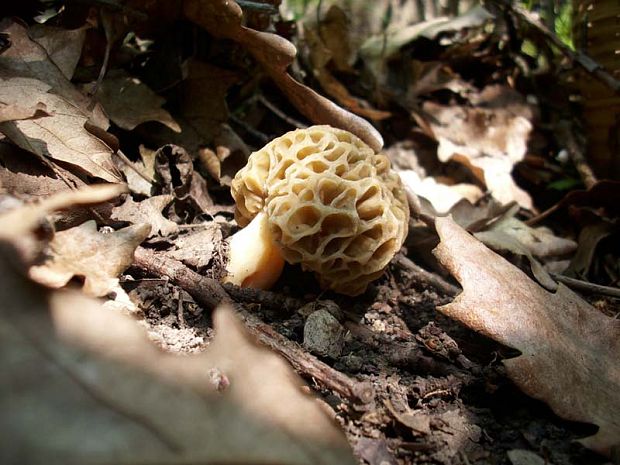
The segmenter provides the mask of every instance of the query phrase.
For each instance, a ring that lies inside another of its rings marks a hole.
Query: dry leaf
[[[479,232],[475,233],[476,238],[498,253],[507,252],[517,257],[524,257],[529,263],[532,274],[540,284],[548,290],[553,291],[557,290],[557,285],[537,258],[546,259],[568,255],[576,250],[577,245],[574,241],[555,236],[549,229],[544,227],[532,228],[514,217],[520,208],[516,205],[504,213],[501,217]]]
[[[547,461],[535,453],[531,451],[524,449],[512,449],[507,452],[508,457],[512,465],[547,465]]]
[[[171,195],[159,195],[137,202],[133,201],[132,196],[127,196],[124,203],[117,207],[113,208],[111,218],[116,220],[125,221],[134,224],[149,224],[151,227],[149,237],[160,235],[165,237],[178,231],[178,224],[169,220],[162,215],[162,210],[175,198]]]
[[[571,206],[578,207],[587,207],[598,210],[603,217],[615,217],[620,216],[620,203],[616,201],[620,193],[620,181],[608,180],[601,180],[586,190],[574,190],[570,192],[549,211],[562,207],[567,207]]]
[[[444,17],[439,17],[416,23],[404,28],[402,27],[392,30],[387,30],[385,34],[381,34],[368,38],[362,45],[359,51],[360,55],[375,76],[379,76],[381,73],[382,64],[385,59],[389,58],[398,52],[400,48],[419,37],[425,37],[425,30],[433,26],[445,23],[448,19]]]
[[[136,247],[148,237],[151,227],[147,224],[133,225],[110,233],[104,234],[98,232],[96,222],[91,220],[86,222],[79,226],[63,231],[57,232],[49,245],[49,254],[43,265],[33,266],[30,270],[30,276],[35,280],[50,287],[59,288],[64,286],[75,276],[81,276],[85,277],[84,290],[87,294],[94,296],[104,296],[119,289],[118,276],[131,265]]]
[[[431,434],[431,417],[428,413],[421,411],[416,411],[412,409],[407,405],[401,405],[400,408],[396,408],[390,401],[385,401],[385,404],[388,410],[394,417],[397,421],[412,431],[414,435],[424,435]]]
[[[134,162],[130,161],[131,166],[123,162],[119,168],[125,178],[130,191],[133,193],[149,197],[153,194],[155,178],[154,162],[156,151],[152,150],[140,145],[139,150],[141,159]]]
[[[550,229],[543,227],[532,228],[516,218],[512,216],[505,216],[492,224],[489,229],[491,231],[500,231],[516,239],[534,256],[542,258],[562,256],[569,254],[575,251],[577,247],[577,243],[572,240],[559,237],[553,234]]]
[[[246,165],[250,154],[250,150],[240,137],[238,136],[230,126],[226,124],[222,124],[218,133],[215,137],[213,143],[215,147],[215,152],[207,148],[200,149],[198,152],[198,160],[202,169],[206,172],[222,185],[230,186],[233,179],[238,170]]]
[[[325,68],[321,69],[313,66],[313,72],[322,87],[328,95],[332,97],[340,104],[354,113],[367,118],[377,121],[381,121],[390,117],[392,113],[374,108],[366,101],[360,98],[353,96],[348,90],[346,86],[339,81]]]
[[[227,122],[229,114],[225,97],[229,87],[240,78],[236,73],[204,63],[190,58],[185,64],[187,76],[182,85],[182,91],[180,107],[180,113],[183,117],[200,135],[204,141],[212,142],[214,137],[220,132],[221,125]]]
[[[55,168],[56,172],[41,161],[38,157],[7,142],[1,141],[0,146],[0,185],[9,194],[22,199],[30,199],[34,197],[45,197],[59,191],[67,190],[74,186],[79,187],[84,185],[83,181],[69,172],[57,166]]]
[[[398,173],[404,185],[411,189],[414,194],[429,201],[437,214],[442,215],[446,214],[460,201],[465,199],[472,204],[478,201],[483,195],[482,189],[472,184],[464,184],[448,185],[439,183],[432,177],[426,177],[422,179],[415,170],[400,170]]]
[[[383,147],[383,140],[379,132],[365,120],[345,110],[291,77],[286,70],[295,58],[296,48],[291,42],[275,34],[253,30],[242,25],[242,11],[238,4],[231,0],[186,0],[183,4],[184,14],[189,20],[202,27],[217,37],[232,39],[243,45],[265,69],[272,79],[286,95],[291,103],[304,115],[316,124],[326,124],[348,130],[358,136],[377,152]]]
[[[0,102],[0,123],[10,121],[30,119],[34,119],[50,115],[46,110],[45,104],[39,102],[34,107],[27,107],[17,104],[7,104],[4,102]]]
[[[160,107],[165,103],[165,99],[159,96],[138,79],[123,72],[116,71],[107,75],[98,89],[97,96],[112,121],[118,126],[126,130],[132,130],[141,124],[150,121],[160,122],[175,132],[181,132],[180,126],[167,111]]]
[[[166,251],[165,254],[190,266],[197,268],[202,268],[207,266],[211,261],[214,254],[221,245],[222,241],[222,233],[220,224],[213,222],[204,225],[204,229],[194,230],[189,232],[174,239],[173,244],[175,249],[170,251]]]
[[[601,221],[586,225],[579,233],[578,244],[577,250],[569,265],[563,274],[581,279],[586,279],[592,267],[592,263],[595,257],[595,252],[600,242],[604,239],[616,233],[618,229],[617,225],[610,221],[601,220]]]
[[[383,61],[397,53],[401,48],[419,38],[433,40],[440,34],[452,33],[458,37],[463,29],[480,27],[494,18],[492,14],[482,6],[478,5],[462,15],[455,18],[439,17],[420,22],[416,21],[405,27],[397,24],[393,27],[389,27],[385,34],[378,34],[367,39],[360,48],[360,55],[377,77],[380,73],[381,65]]]
[[[532,209],[532,201],[529,195],[517,186],[511,175],[514,165],[524,158],[527,147],[527,141],[533,124],[525,117],[513,114],[509,109],[478,107],[472,108],[456,105],[444,106],[428,101],[423,106],[424,111],[430,116],[428,123],[438,143],[438,158],[443,162],[453,159],[469,167],[475,176],[488,187],[494,198],[503,203],[515,201],[525,208]]]
[[[50,93],[50,85],[35,79],[14,77],[6,79],[0,78],[0,100],[8,104],[34,108],[40,103],[44,104],[51,115],[34,119],[0,123],[0,131],[20,147],[42,157],[65,162],[74,166],[80,171],[110,182],[119,182],[121,178],[112,161],[112,150],[102,141],[87,131],[84,126],[89,117],[71,102],[58,95]]]
[[[475,90],[473,86],[462,79],[444,63],[440,62],[428,62],[415,60],[411,60],[409,66],[411,69],[411,85],[406,89],[408,106],[415,105],[419,96],[431,93],[438,90],[447,89],[456,94],[464,95]]]
[[[53,93],[63,98],[81,110],[82,114],[86,115],[92,124],[105,130],[110,124],[99,103],[93,106],[92,100],[78,90],[67,78],[56,63],[52,60],[43,46],[31,39],[29,31],[24,25],[9,18],[0,21],[0,32],[9,34],[11,39],[11,46],[0,55],[0,78],[8,79],[14,77],[19,77],[36,79],[44,82],[50,86]]]
[[[322,69],[331,61],[337,71],[353,71],[353,66],[357,57],[357,52],[353,37],[356,32],[351,29],[352,24],[344,10],[338,5],[332,4],[321,18],[314,14],[310,15],[303,25],[304,40],[310,49],[310,58],[315,67]]]
[[[385,439],[375,439],[361,436],[355,445],[355,453],[370,465],[397,465],[398,463],[392,452],[389,450],[387,442]]]
[[[49,465],[118,463],[131,464],[259,464],[272,463],[296,465],[356,464],[343,434],[316,401],[301,391],[302,382],[282,359],[250,341],[229,309],[217,309],[213,316],[216,336],[207,352],[193,356],[182,356],[163,353],[148,341],[142,329],[131,319],[117,312],[104,310],[97,301],[73,292],[49,292],[27,280],[10,266],[5,242],[0,250],[0,301],[0,357],[2,413],[0,417],[0,462]]]
[[[524,257],[529,263],[531,272],[541,286],[550,291],[554,291],[558,288],[556,283],[542,265],[518,239],[511,235],[503,231],[489,230],[491,231],[483,231],[475,233],[475,237],[488,247],[493,250],[499,253],[504,253],[512,254],[519,258]]]
[[[73,76],[76,67],[80,58],[86,34],[87,27],[83,27],[71,30],[51,26],[43,24],[35,24],[29,28],[29,37],[43,47],[47,53],[50,59],[60,70],[66,78],[70,80]]]
[[[331,5],[326,14],[320,20],[318,26],[316,18],[304,23],[303,34],[304,43],[309,49],[309,59],[313,74],[327,94],[336,100],[336,102],[358,115],[378,121],[391,117],[391,112],[377,110],[364,100],[353,96],[346,87],[328,69],[328,64],[333,63],[334,68],[340,71],[353,71],[352,65],[356,58],[356,52],[351,42],[352,33],[349,29],[350,23],[344,11],[337,5]]]
[[[468,200],[463,200],[454,205],[449,212],[455,222],[468,231],[473,233],[487,229],[492,222],[505,215],[517,205],[513,202],[508,204],[502,205],[491,199],[483,205],[472,205]]]
[[[549,293],[532,281],[521,271],[488,249],[448,218],[438,218],[435,225],[442,241],[434,252],[438,259],[460,282],[464,290],[451,304],[438,308],[441,312],[506,345],[521,351],[522,355],[504,361],[508,374],[528,395],[544,401],[559,415],[570,420],[596,424],[599,428],[597,434],[580,440],[585,446],[609,457],[613,447],[620,447],[620,364],[620,320],[609,318],[596,310],[572,291],[560,284],[556,293]]]
[[[18,201],[12,209],[0,212],[0,240],[11,240],[18,252],[19,260],[31,264],[38,260],[46,244],[39,238],[30,233],[41,226],[47,216],[59,210],[80,205],[93,205],[108,201],[126,191],[126,186],[120,185],[103,184],[94,186],[85,186],[75,191],[65,189],[39,202],[22,205]]]

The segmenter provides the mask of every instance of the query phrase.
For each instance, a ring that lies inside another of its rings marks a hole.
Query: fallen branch
[[[233,301],[222,285],[216,280],[202,276],[188,268],[180,262],[163,256],[143,247],[138,247],[135,253],[134,265],[151,274],[168,277],[171,282],[179,286],[187,292],[200,304],[212,309],[223,303],[229,304],[235,308],[239,317],[243,320],[248,331],[263,344],[283,356],[301,376],[312,379],[324,388],[332,390],[353,403],[369,403],[374,397],[374,392],[370,384],[354,380],[327,365],[308,353],[297,344],[278,333],[240,305]]]
[[[293,312],[302,307],[306,302],[299,299],[280,295],[274,292],[246,287],[244,288],[231,283],[225,283],[222,286],[231,297],[237,302],[261,304],[270,308],[277,308],[289,313]]]

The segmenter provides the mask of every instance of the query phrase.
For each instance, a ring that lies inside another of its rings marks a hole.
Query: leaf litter
[[[217,334],[208,351],[191,358],[161,352],[149,343],[143,330],[128,317],[102,308],[100,303],[76,292],[47,291],[26,279],[7,258],[17,237],[16,231],[3,234],[2,282],[0,294],[4,303],[0,317],[3,346],[0,364],[9,381],[2,386],[2,399],[7,401],[0,429],[13,434],[2,434],[2,458],[6,464],[26,460],[30,463],[96,463],[112,460],[158,463],[218,463],[226,462],[262,463],[273,461],[281,463],[355,463],[341,431],[315,400],[300,390],[302,382],[281,359],[249,339],[229,308],[220,308],[212,315]],[[40,214],[84,199],[90,192],[51,198],[48,207],[36,210]],[[29,234],[33,222],[23,223],[20,233]],[[66,426],[59,430],[58,421]]]
[[[116,220],[123,221],[134,224],[146,224],[150,225],[149,237],[156,235],[167,236],[178,231],[178,224],[169,220],[162,215],[162,210],[175,198],[171,195],[161,195],[148,198],[136,203],[129,195],[125,200],[123,204],[113,209],[111,218]]]
[[[479,6],[457,18],[433,18],[411,24],[410,11],[380,19],[353,15],[355,5],[308,9],[295,30],[288,21],[254,11],[255,6],[214,0],[161,3],[136,0],[116,10],[88,16],[68,5],[67,16],[50,16],[56,26],[31,27],[5,18],[1,24],[13,43],[0,57],[0,74],[9,103],[3,99],[0,206],[11,209],[0,215],[3,261],[2,367],[10,382],[1,393],[7,414],[0,426],[18,431],[17,439],[0,447],[10,463],[23,461],[22,450],[30,450],[36,462],[87,463],[122,459],[128,463],[266,463],[528,463],[544,457],[550,464],[601,463],[605,460],[571,444],[574,439],[606,456],[613,456],[618,425],[615,421],[617,302],[589,296],[590,306],[555,280],[554,270],[617,285],[618,260],[613,258],[617,211],[611,199],[618,186],[603,180],[585,192],[574,191],[538,216],[539,189],[568,170],[552,157],[564,142],[553,138],[545,105],[559,105],[522,83],[535,78],[511,61],[522,52],[501,44],[505,18]],[[329,294],[331,309],[344,327],[341,355],[323,362],[301,348],[305,326],[324,297],[311,277],[290,266],[273,293],[215,285],[221,276],[226,239],[235,229],[228,185],[251,151],[292,126],[307,125],[305,118],[350,129],[376,148],[384,145],[411,191],[423,197],[418,218],[413,217],[407,246],[369,293],[352,300]],[[305,386],[275,354],[249,340],[228,309],[216,308],[222,293],[232,297],[249,330],[287,359],[311,386]],[[135,266],[134,256],[146,250],[179,267],[175,273]],[[183,270],[202,273],[209,298],[200,300],[179,277]],[[50,286],[74,289],[46,290],[12,268],[23,261]],[[439,260],[461,282],[464,292],[445,306],[458,291],[429,253],[439,241]],[[514,387],[508,377],[527,395],[545,402],[561,417],[598,426],[598,432],[563,421]],[[428,225],[436,215],[452,215],[461,226],[509,259],[513,266],[443,217]],[[126,184],[72,191],[94,178]],[[550,221],[553,230],[533,225],[561,212],[574,222]],[[373,24],[376,37],[359,34],[358,22]],[[61,144],[35,131],[43,121]],[[14,85],[25,82],[31,87],[17,102]],[[83,27],[59,27],[68,18],[83,18]],[[184,20],[192,21],[192,40],[179,40],[190,28]],[[73,136],[84,153],[70,150]],[[103,297],[98,302],[84,298],[83,292]],[[84,280],[82,293],[76,294],[74,282]],[[547,292],[525,273],[557,292]],[[109,65],[100,68],[108,46]],[[322,90],[344,108],[319,95]],[[65,190],[39,202],[32,199]],[[508,347],[476,335],[473,329]],[[373,120],[374,127],[353,112]]]
[[[568,419],[596,424],[600,428],[596,434],[580,440],[585,445],[609,456],[613,447],[617,447],[620,436],[620,424],[616,412],[620,411],[618,392],[620,385],[620,370],[616,362],[620,354],[620,321],[602,314],[573,292],[560,284],[556,293],[552,294],[536,285],[518,269],[488,250],[449,219],[437,219],[437,227],[441,242],[435,253],[440,261],[463,284],[463,291],[454,302],[439,308],[442,313],[457,319],[474,329],[520,351],[522,355],[504,361],[509,376],[529,395],[545,401],[560,415]]]
[[[142,223],[134,225],[105,234],[100,233],[97,229],[96,221],[92,220],[76,227],[55,233],[49,244],[49,250],[43,263],[32,267],[29,274],[34,280],[53,288],[59,288],[64,286],[75,276],[84,277],[84,292],[88,295],[99,297],[115,291],[119,291],[118,276],[130,266],[133,260],[133,252],[138,245],[147,238],[151,230],[151,225]]]

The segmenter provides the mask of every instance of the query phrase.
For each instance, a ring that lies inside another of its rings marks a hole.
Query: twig
[[[252,303],[256,303],[264,305],[270,308],[280,308],[287,312],[293,312],[302,307],[306,303],[302,300],[280,295],[276,293],[259,289],[247,288],[243,288],[227,282],[223,287],[230,296],[237,302]]]
[[[420,201],[418,197],[413,191],[409,185],[405,185],[405,192],[407,197],[410,213],[410,222],[409,224],[412,229],[415,224],[415,220],[419,220],[423,222],[428,226],[434,228],[435,218],[427,214],[422,211],[422,207]]]
[[[103,59],[97,79],[91,91],[91,95],[94,97],[97,93],[104,79],[107,72],[112,46],[114,40],[113,33],[111,30],[111,21],[106,10],[102,8],[100,14],[105,34],[106,41]],[[93,107],[95,102],[93,98]]]
[[[546,210],[531,218],[523,222],[528,226],[533,226],[537,224],[558,210],[563,206],[562,202],[558,202],[550,207]]]
[[[558,140],[563,142],[574,165],[577,170],[584,185],[588,189],[598,182],[598,180],[592,170],[578,144],[570,127],[569,123],[565,121],[561,121],[557,127]]]
[[[461,292],[461,289],[454,285],[449,283],[439,276],[424,269],[417,265],[411,260],[402,254],[398,254],[395,261],[397,265],[406,270],[411,272],[415,277],[415,278],[427,283],[441,291],[448,296],[455,296]]]
[[[134,265],[154,275],[167,276],[173,283],[179,286],[187,292],[200,304],[208,308],[213,308],[222,303],[227,303],[235,308],[239,317],[243,320],[248,331],[262,343],[278,353],[286,359],[300,375],[313,379],[324,388],[329,389],[355,403],[369,403],[374,397],[374,392],[370,384],[354,380],[327,365],[305,351],[296,343],[279,334],[268,325],[239,305],[232,301],[226,291],[218,281],[202,276],[188,268],[178,261],[163,256],[145,248],[139,247],[135,253]]]
[[[307,128],[307,125],[287,115],[268,100],[263,95],[259,95],[257,98],[259,102],[263,104],[267,108],[271,111],[277,116],[284,121],[294,127],[301,128]]]
[[[126,155],[120,150],[116,150],[116,154],[125,165],[143,179],[152,185],[156,181],[154,179],[144,172],[128,159]]]
[[[569,277],[554,273],[550,273],[551,277],[557,281],[564,284],[568,287],[585,292],[605,295],[617,298],[620,298],[620,288],[600,285]]]
[[[271,139],[269,136],[263,133],[248,125],[241,119],[230,113],[229,118],[233,123],[238,125],[263,144],[267,144]]]
[[[495,3],[508,10],[513,12],[517,17],[528,24],[542,34],[549,40],[559,49],[561,53],[574,63],[578,64],[595,77],[602,82],[616,93],[620,93],[620,81],[616,79],[608,72],[601,65],[584,53],[572,50],[566,45],[537,18],[534,14],[515,3],[504,0],[493,0],[492,3]]]
[[[352,379],[338,371],[309,354],[298,345],[275,331],[272,327],[262,322],[254,315],[246,311],[242,311],[238,314],[246,324],[246,328],[264,344],[284,357],[300,375],[311,378],[320,385],[335,392],[349,400],[355,403],[364,404],[371,402],[374,398],[374,390],[370,384]]]

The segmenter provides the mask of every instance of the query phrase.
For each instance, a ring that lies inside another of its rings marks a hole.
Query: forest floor
[[[2,268],[0,330],[5,330],[0,369],[9,381],[0,391],[7,404],[0,428],[17,432],[15,442],[0,444],[2,463],[67,463],[90,456],[84,463],[307,463],[576,465],[618,463],[620,369],[618,181],[595,176],[610,160],[586,160],[587,125],[579,121],[579,83],[599,81],[516,9],[478,6],[455,18],[439,17],[412,23],[409,10],[368,13],[319,3],[286,18],[271,2],[220,1],[132,2],[80,2],[37,16],[27,5],[0,21],[0,233]],[[314,124],[328,124],[348,130],[387,156],[410,202],[409,234],[381,277],[360,295],[349,297],[321,288],[315,276],[290,263],[271,290],[253,290],[219,282],[226,274],[228,238],[238,230],[230,182],[251,154],[279,135]],[[234,308],[245,329],[239,330],[220,313],[221,306]],[[91,300],[74,303],[70,289]]]

